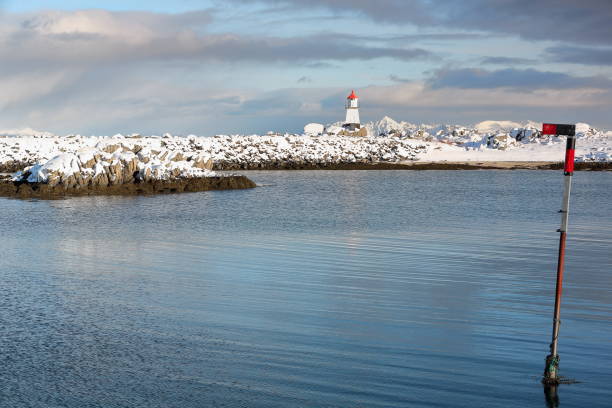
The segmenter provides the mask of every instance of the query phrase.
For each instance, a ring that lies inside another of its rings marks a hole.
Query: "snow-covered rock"
[[[342,126],[335,124],[334,124],[327,126],[325,129],[326,134],[331,135],[337,135],[343,131],[344,130]]]
[[[497,121],[490,120],[477,123],[474,127],[477,132],[482,133],[492,133],[507,132],[515,128],[519,128],[522,126],[520,123],[509,121]]]
[[[315,136],[319,135],[323,133],[325,128],[324,125],[317,123],[310,123],[304,126],[304,134],[307,135],[311,136]]]
[[[137,183],[143,181],[209,177],[218,175],[212,169],[212,160],[202,155],[193,155],[187,158],[179,152],[172,153],[149,150],[146,156],[142,154],[142,149],[139,145],[131,150],[121,146],[106,145],[107,149],[83,148],[74,153],[62,153],[46,161],[39,162],[18,172],[13,175],[13,182],[44,183],[52,186],[62,184],[72,188],[86,185],[105,186]],[[134,153],[135,149],[139,154]]]

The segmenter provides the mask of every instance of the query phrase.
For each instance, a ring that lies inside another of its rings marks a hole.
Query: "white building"
[[[359,114],[359,99],[353,90],[347,98],[346,105],[345,104],[346,112],[346,119],[343,127],[348,130],[353,131],[357,130],[361,128]]]

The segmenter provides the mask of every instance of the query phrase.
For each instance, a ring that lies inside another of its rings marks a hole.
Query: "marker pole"
[[[568,228],[569,206],[571,187],[571,182],[574,169],[575,144],[576,140],[575,135],[568,135],[567,139],[564,170],[564,193],[561,214],[562,214],[560,233],[556,287],[556,291],[552,337],[552,341],[550,345],[550,355],[547,355],[543,381],[546,383],[559,383],[558,374],[559,363],[558,348],[558,340],[560,321],[560,305],[561,299],[563,278],[567,228]]]

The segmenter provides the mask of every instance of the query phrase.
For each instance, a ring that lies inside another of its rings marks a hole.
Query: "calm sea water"
[[[56,201],[26,201],[0,199],[0,407],[547,407],[540,380],[551,332],[562,173],[550,171],[281,171],[248,173],[261,187],[253,190],[138,197],[75,198]],[[612,173],[575,173],[560,340],[561,374],[582,382],[560,387],[558,397],[562,407],[610,407],[612,391]]]

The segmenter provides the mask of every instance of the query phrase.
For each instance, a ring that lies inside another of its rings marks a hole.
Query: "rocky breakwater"
[[[254,169],[335,169],[368,168],[381,163],[394,163],[417,159],[418,155],[426,150],[426,144],[415,140],[402,139],[395,137],[358,137],[325,135],[316,137],[289,135],[253,136],[217,136],[209,138],[175,138],[166,141],[166,148],[177,151],[202,151],[213,157],[215,169],[221,170]]]
[[[365,137],[329,135],[313,136],[284,134],[286,135],[252,135],[248,136],[234,135],[220,135],[212,137],[189,136],[183,137],[168,135],[159,136],[117,135],[111,137],[70,135],[65,137],[0,137],[0,172],[14,172],[31,165],[49,160],[64,152],[79,155],[85,149],[91,148],[103,151],[108,154],[113,153],[120,149],[144,157],[152,155],[162,160],[181,158],[185,161],[192,161],[213,159],[214,170],[269,169],[368,168],[368,166],[384,163],[394,163],[415,160],[428,149],[430,144],[420,140],[392,136],[386,137]]]
[[[184,156],[181,152],[158,151],[140,147],[128,147],[121,145],[108,145],[102,149],[85,148],[73,153],[62,153],[47,161],[37,163],[0,180],[0,196],[10,196],[24,198],[52,198],[70,195],[149,194],[252,188],[256,185],[244,175],[224,174],[212,171],[213,162],[210,157],[203,155]]]

